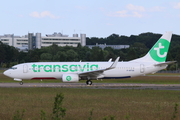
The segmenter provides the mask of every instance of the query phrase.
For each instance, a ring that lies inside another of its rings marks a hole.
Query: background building
[[[99,47],[103,49],[107,47],[110,47],[114,49],[125,49],[130,47],[130,45],[106,45],[106,43],[104,44],[100,44],[96,43],[96,45],[85,45],[91,49],[94,47]]]
[[[8,45],[13,46],[22,50],[23,49],[31,50],[36,48],[40,49],[41,47],[45,47],[49,46],[53,44],[55,44],[59,46],[70,46],[77,47],[78,44],[82,44],[80,45],[85,46],[86,44],[86,34],[80,34],[80,37],[78,37],[78,34],[73,34],[73,36],[72,37],[68,37],[68,35],[64,35],[60,33],[56,33],[56,32],[52,34],[48,34],[45,36],[41,36],[41,33],[36,33],[34,36],[34,33],[27,33],[29,34],[21,37],[19,36],[14,36],[14,34],[6,34],[2,36],[0,36],[0,41]]]
[[[110,47],[114,49],[119,49],[128,48],[131,46],[127,45],[112,45],[100,44],[96,43],[96,45],[86,45],[86,34],[80,34],[80,38],[77,33],[72,35],[74,36],[70,37],[68,35],[64,35],[61,33],[56,33],[56,32],[52,34],[46,34],[46,36],[41,36],[41,33],[35,33],[37,34],[32,33],[28,33],[28,35],[22,36],[14,36],[14,34],[6,34],[2,36],[0,36],[0,41],[8,45],[13,46],[19,49],[19,50],[26,51],[38,48],[39,49],[43,48],[41,47],[45,47],[55,44],[59,46],[70,46],[77,47],[79,43],[82,46],[86,46],[92,49],[92,47],[99,47],[103,49],[106,47]]]

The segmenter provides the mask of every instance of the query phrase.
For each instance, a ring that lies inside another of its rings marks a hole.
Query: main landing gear
[[[23,81],[20,81],[19,84],[22,85],[23,85]]]
[[[88,85],[92,85],[92,81],[91,80],[87,80],[86,83]]]

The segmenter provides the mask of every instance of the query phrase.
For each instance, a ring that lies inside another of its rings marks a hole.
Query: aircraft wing
[[[103,76],[103,74],[102,73],[107,70],[114,69],[116,66],[118,62],[120,57],[117,57],[117,58],[114,63],[111,63],[113,64],[109,67],[105,69],[103,69],[91,71],[86,72],[78,73],[80,77],[86,76],[92,78],[102,78]]]
[[[155,64],[155,66],[167,65],[177,62],[175,61],[167,61],[167,62]]]

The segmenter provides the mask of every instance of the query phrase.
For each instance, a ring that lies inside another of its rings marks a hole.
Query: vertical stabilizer
[[[161,63],[166,61],[167,56],[171,40],[172,34],[172,32],[166,32],[166,33],[162,35],[162,36],[149,51],[144,57],[137,59],[131,61],[136,62],[140,62],[138,61],[147,62],[156,62]]]

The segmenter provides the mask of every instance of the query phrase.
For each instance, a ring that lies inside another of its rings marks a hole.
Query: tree
[[[129,49],[127,56],[129,61],[130,60],[137,58],[137,55],[135,50],[131,48],[132,49]]]
[[[6,55],[5,54],[6,52],[4,48],[4,45],[1,41],[0,44],[0,57],[1,55],[0,60],[0,66],[5,60]]]
[[[67,59],[67,54],[66,53],[62,51],[58,51],[56,55],[53,56],[53,61],[66,61]]]
[[[49,53],[42,53],[40,56],[40,57],[42,61],[51,61],[52,59],[52,55]]]
[[[100,55],[100,52],[101,48],[97,47],[93,47],[91,53],[90,60],[93,61],[99,61],[99,59],[101,59],[99,55]]]
[[[104,56],[102,48],[99,52],[98,59],[98,61],[104,61]]]
[[[58,45],[54,44],[53,43],[50,47],[49,45],[49,52],[47,53],[50,53],[53,57],[59,50],[59,49]]]
[[[85,55],[85,59],[86,61],[90,61],[91,59],[91,52],[89,51],[87,51]]]
[[[67,61],[77,61],[78,59],[78,54],[72,49],[71,49],[66,52],[67,56]]]
[[[144,44],[139,42],[135,42],[131,47],[132,48],[136,51],[137,55],[137,57],[141,57],[145,55],[148,51],[148,49]]]

